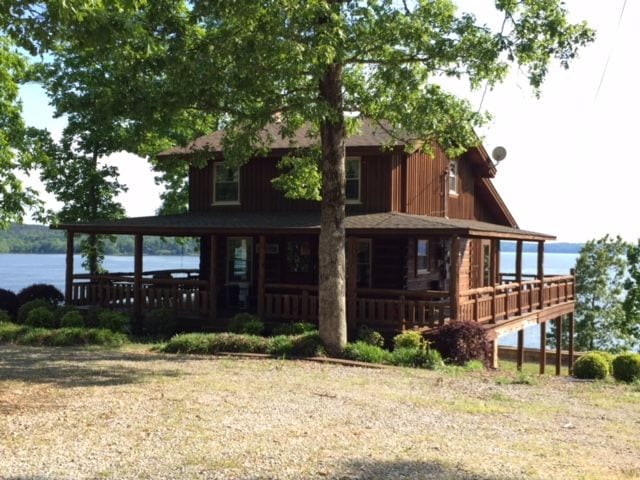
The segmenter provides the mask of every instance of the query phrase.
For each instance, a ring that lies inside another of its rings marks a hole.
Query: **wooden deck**
[[[456,312],[452,312],[456,307],[448,291],[415,291],[384,289],[358,288],[354,297],[347,300],[349,326],[354,327],[364,324],[386,332],[416,329],[426,331],[436,328],[453,318],[476,321],[486,326],[493,338],[533,323],[540,323],[574,311],[575,278],[571,275],[509,283],[465,291],[459,294]],[[208,281],[198,279],[198,270],[145,271],[137,284],[134,274],[124,273],[92,276],[75,274],[72,286],[72,303],[76,305],[93,305],[111,308],[133,309],[137,303],[141,311],[158,308],[173,309],[178,314],[195,314],[208,317],[212,302]],[[258,300],[254,311],[268,320],[318,322],[318,287],[313,285],[265,284],[265,295],[262,301]]]

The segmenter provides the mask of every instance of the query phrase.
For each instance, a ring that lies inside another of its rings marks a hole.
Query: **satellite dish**
[[[501,146],[498,146],[493,149],[492,153],[492,157],[495,162],[498,163],[505,159],[507,155],[507,152],[505,148]]]

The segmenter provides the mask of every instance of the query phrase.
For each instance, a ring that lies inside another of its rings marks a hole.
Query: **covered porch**
[[[241,311],[253,313],[269,321],[293,321],[318,322],[317,265],[301,263],[300,258],[317,256],[318,219],[312,214],[279,214],[277,220],[266,214],[223,215],[219,214],[187,214],[169,217],[149,217],[102,223],[63,225],[68,237],[65,299],[68,304],[93,305],[130,310],[141,326],[145,311],[158,308],[170,308],[181,318],[197,319],[203,329],[223,329],[229,316]],[[347,261],[346,298],[349,331],[353,333],[362,324],[389,334],[408,329],[429,331],[454,319],[475,321],[483,325],[492,339],[518,330],[518,352],[524,351],[524,328],[534,323],[541,324],[541,345],[546,345],[546,322],[569,316],[572,340],[575,282],[574,275],[546,275],[544,271],[544,242],[551,237],[488,223],[393,213],[355,215],[346,218],[346,255]],[[80,233],[134,234],[135,240],[134,271],[100,275],[74,274],[73,256],[74,236]],[[200,237],[200,260],[198,269],[144,271],[143,243],[146,235]],[[523,245],[527,242],[537,244],[537,270],[535,274],[523,274]],[[515,240],[515,261],[513,266],[500,265],[500,240]]]

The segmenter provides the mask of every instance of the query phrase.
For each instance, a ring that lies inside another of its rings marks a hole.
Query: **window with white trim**
[[[429,241],[425,239],[418,239],[416,245],[416,273],[420,274],[429,273]]]
[[[216,162],[214,165],[214,204],[240,204],[239,191],[239,179],[240,181],[239,169],[233,169],[228,167],[222,162]]]
[[[458,193],[458,160],[451,160],[449,164],[448,178],[449,182],[449,192],[454,194]]]
[[[345,163],[346,182],[345,189],[347,203],[359,203],[361,200],[360,196],[361,190],[361,159],[358,157],[347,157]]]

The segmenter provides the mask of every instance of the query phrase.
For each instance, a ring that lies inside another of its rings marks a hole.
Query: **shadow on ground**
[[[94,386],[106,386],[123,384],[138,383],[150,376],[165,376],[174,377],[187,374],[179,369],[156,368],[152,369],[135,364],[170,359],[172,363],[183,361],[178,357],[174,358],[159,354],[136,353],[107,350],[102,351],[66,348],[32,347],[22,347],[7,345],[0,345],[0,381],[15,380],[30,383],[39,383],[54,384],[59,387],[68,388]]]
[[[492,474],[488,475],[473,472],[463,467],[447,465],[436,461],[411,461],[407,460],[389,461],[380,461],[365,459],[358,459],[350,462],[344,466],[344,473],[329,478],[344,480],[402,479],[407,480],[445,479],[450,480],[512,480],[526,477],[510,475],[506,476]]]

